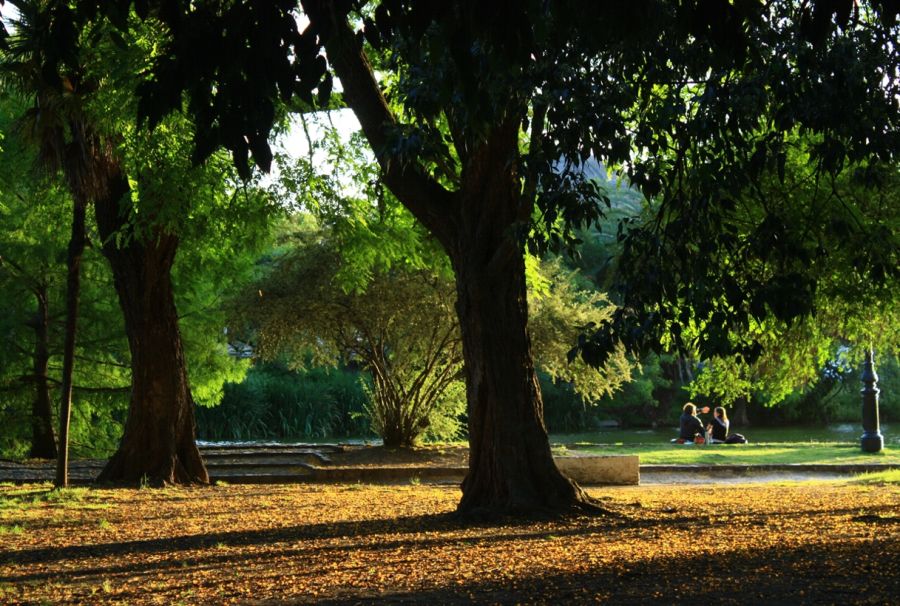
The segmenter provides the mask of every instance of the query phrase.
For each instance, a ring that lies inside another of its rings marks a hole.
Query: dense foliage
[[[277,440],[288,441],[358,438],[369,436],[369,422],[364,413],[367,400],[364,387],[364,377],[357,371],[341,368],[313,368],[294,372],[278,362],[253,365],[242,382],[226,384],[221,402],[214,407],[197,407],[198,439],[213,441]]]

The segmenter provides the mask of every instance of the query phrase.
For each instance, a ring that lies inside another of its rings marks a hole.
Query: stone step
[[[345,449],[343,445],[332,443],[319,444],[297,443],[290,444],[278,443],[271,443],[238,442],[234,443],[201,443],[197,445],[202,455],[208,452],[218,452],[222,451],[229,452],[242,451],[250,453],[262,451],[305,451],[328,452],[343,452]]]
[[[311,475],[316,468],[312,465],[304,463],[300,463],[291,465],[285,464],[260,465],[255,463],[233,463],[206,467],[210,477],[226,474],[229,475],[264,473],[281,473],[289,475],[303,475],[307,476]]]
[[[320,453],[292,454],[271,453],[267,454],[261,453],[253,456],[237,455],[222,455],[213,457],[203,456],[206,466],[210,468],[226,465],[260,465],[264,466],[279,465],[296,465],[300,464],[321,466],[330,464],[332,459]]]
[[[236,474],[226,473],[216,474],[210,473],[210,483],[223,482],[230,484],[279,484],[302,483],[308,483],[312,481],[310,476],[301,474],[281,473],[244,473]]]

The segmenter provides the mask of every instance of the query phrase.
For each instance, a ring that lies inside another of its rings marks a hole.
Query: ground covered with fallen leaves
[[[452,515],[459,496],[457,487],[424,485],[252,485],[154,489],[75,489],[52,493],[46,485],[0,486],[0,603],[107,604],[459,603],[597,603],[633,604],[691,602],[779,604],[814,603],[895,603],[900,593],[900,486],[812,483],[788,485],[641,486],[590,489],[615,516],[517,521],[472,522]]]

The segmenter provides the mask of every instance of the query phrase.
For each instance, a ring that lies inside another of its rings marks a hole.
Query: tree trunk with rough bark
[[[519,253],[506,262],[492,265],[472,258],[457,259],[458,311],[462,333],[466,370],[470,454],[469,471],[462,485],[463,495],[458,508],[463,513],[497,512],[514,514],[545,510],[560,511],[580,508],[589,501],[579,487],[559,472],[553,460],[544,423],[542,398],[533,365],[527,326],[527,312],[524,264]]]
[[[59,449],[55,481],[55,487],[68,487],[68,443],[72,398],[75,342],[77,331],[77,324],[80,284],[80,267],[86,239],[85,228],[86,202],[75,195],[72,224],[67,259],[67,279],[66,314],[60,413]]]
[[[132,389],[128,418],[119,447],[97,480],[128,483],[147,482],[151,485],[209,483],[208,475],[196,444],[194,405],[190,391],[174,299],[171,271],[178,245],[178,237],[153,228],[142,238],[137,238],[128,224],[127,212],[120,208],[119,200],[128,190],[124,177],[118,177],[108,196],[95,202],[98,227],[104,243],[103,253],[112,267],[115,286],[124,317],[131,355]]]
[[[543,405],[527,329],[527,292],[520,230],[530,214],[530,205],[521,200],[514,162],[518,133],[515,123],[497,130],[495,134],[469,161],[460,196],[458,227],[448,248],[455,271],[457,288],[457,307],[463,343],[467,389],[470,454],[469,471],[462,485],[463,495],[458,508],[461,513],[519,513],[594,509],[589,499],[575,483],[560,473],[553,460],[543,416]]]
[[[532,200],[523,199],[517,166],[520,113],[513,110],[473,149],[458,150],[463,164],[458,191],[448,191],[418,165],[385,154],[391,146],[389,134],[397,121],[379,88],[373,69],[346,19],[346,11],[323,0],[303,0],[303,8],[313,23],[328,33],[326,44],[327,55],[342,83],[345,102],[353,109],[381,165],[385,184],[443,246],[454,265],[467,383],[470,453],[469,471],[462,485],[463,494],[458,510],[463,513],[516,514],[543,512],[601,511],[576,484],[559,472],[553,460],[543,417],[543,405],[534,369],[527,330],[527,305],[522,242],[530,223]]]
[[[35,346],[33,364],[33,379],[35,386],[35,395],[32,405],[32,441],[29,456],[33,458],[56,459],[58,453],[53,428],[53,414],[48,375],[49,351],[49,306],[46,286],[40,285],[34,290],[37,306],[33,326],[35,333]]]

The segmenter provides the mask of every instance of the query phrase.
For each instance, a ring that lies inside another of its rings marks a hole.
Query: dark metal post
[[[883,437],[880,431],[878,403],[880,391],[877,387],[878,376],[875,371],[873,348],[868,348],[865,353],[865,359],[861,379],[864,386],[861,390],[862,398],[862,423],[864,432],[861,438],[861,449],[865,452],[880,452],[883,447]]]

